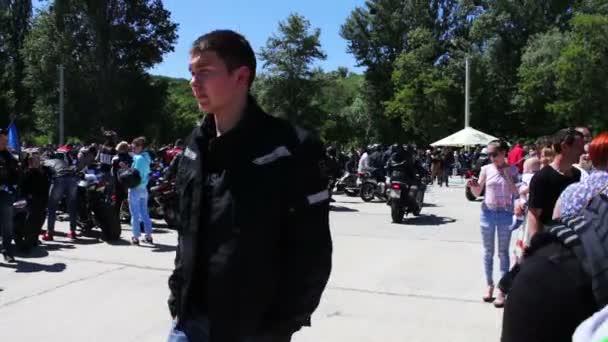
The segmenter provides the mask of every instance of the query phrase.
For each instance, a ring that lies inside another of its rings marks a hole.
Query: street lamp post
[[[59,66],[59,145],[64,145],[64,67],[61,63]]]

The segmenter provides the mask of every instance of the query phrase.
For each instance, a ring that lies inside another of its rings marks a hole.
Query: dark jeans
[[[77,186],[78,178],[74,176],[62,176],[64,177],[55,178],[50,188],[50,193],[48,207],[48,214],[47,229],[48,233],[53,233],[54,231],[56,216],[56,212],[58,205],[62,198],[66,197],[66,201],[70,222],[70,231],[76,231],[77,207],[76,208],[77,201]]]
[[[14,202],[14,195],[3,191],[0,191],[0,230],[2,237],[2,253],[13,254],[12,243],[14,232],[13,222],[14,210],[13,206]]]
[[[207,318],[202,317],[181,322],[180,323],[179,331],[174,323],[168,338],[167,342],[210,342],[209,331],[209,322]],[[240,342],[291,342],[291,336],[264,335],[266,336],[243,337]]]

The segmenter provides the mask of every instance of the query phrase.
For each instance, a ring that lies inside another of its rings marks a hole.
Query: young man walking
[[[256,65],[255,54],[246,39],[232,31],[215,31],[202,36],[193,43],[190,56],[191,86],[201,111],[209,113],[192,134],[179,164],[176,182],[180,196],[179,239],[174,271],[169,280],[171,294],[169,305],[175,324],[168,341],[210,342],[289,342],[292,334],[310,323],[311,316],[318,305],[330,274],[332,246],[328,220],[329,198],[327,177],[322,170],[324,147],[307,132],[266,114],[250,95],[250,88],[255,76]]]

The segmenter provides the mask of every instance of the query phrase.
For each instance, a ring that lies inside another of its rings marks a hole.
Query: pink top
[[[505,173],[510,176],[513,184],[517,184],[518,180],[518,172],[516,166],[505,166],[500,172],[494,164],[490,164],[482,167],[480,175],[480,180],[485,173],[485,192],[484,203],[487,208],[495,210],[504,210],[513,211],[513,199],[515,194],[512,190],[512,188],[503,173]]]

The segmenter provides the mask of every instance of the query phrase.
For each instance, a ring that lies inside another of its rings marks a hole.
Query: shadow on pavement
[[[177,250],[177,246],[173,245],[167,245],[163,244],[155,243],[151,251],[157,253],[161,253],[174,252]]]
[[[67,267],[65,263],[56,263],[51,265],[47,265],[30,262],[21,260],[17,260],[17,264],[2,264],[3,267],[15,269],[16,273],[28,273],[43,272],[56,273],[63,272]]]
[[[119,239],[117,240],[111,241],[107,241],[106,243],[113,246],[130,246],[131,244],[130,242],[124,239]]]
[[[359,210],[351,208],[340,206],[330,205],[330,209],[331,211],[340,212],[359,212]]]
[[[21,258],[27,259],[34,258],[40,258],[47,257],[49,254],[48,249],[40,246],[39,246],[27,251],[17,250],[16,257]]]
[[[430,207],[437,208],[435,207],[440,207],[442,206],[432,203],[425,203],[424,202],[423,207]]]
[[[448,224],[456,222],[456,220],[452,218],[439,216],[435,215],[422,215],[418,217],[410,217],[403,220],[401,224],[407,225],[420,226],[435,226]]]
[[[165,228],[156,228],[159,226],[154,226],[153,224],[153,234],[167,234],[171,232],[169,229]]]

